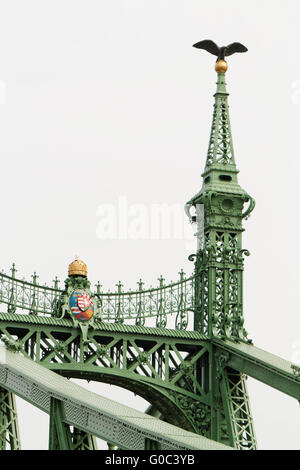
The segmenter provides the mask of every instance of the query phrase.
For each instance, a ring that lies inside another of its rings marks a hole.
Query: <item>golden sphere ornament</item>
[[[228,65],[226,61],[224,60],[218,60],[215,65],[215,71],[218,73],[225,73],[227,71],[228,67]]]

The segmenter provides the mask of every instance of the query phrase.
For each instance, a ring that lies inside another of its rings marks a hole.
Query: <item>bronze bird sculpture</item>
[[[247,52],[248,50],[245,46],[238,42],[235,42],[228,45],[229,46],[220,47],[215,43],[211,40],[203,40],[193,45],[193,47],[195,47],[199,49],[203,49],[211,53],[212,54],[217,56],[217,62],[221,60],[223,60],[224,62],[226,56],[229,56],[237,52]]]

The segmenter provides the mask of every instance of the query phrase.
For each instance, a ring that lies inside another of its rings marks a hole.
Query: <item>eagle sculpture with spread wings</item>
[[[211,40],[203,40],[193,45],[193,47],[195,47],[199,49],[203,49],[207,51],[216,56],[217,56],[217,62],[220,60],[225,60],[225,57],[233,54],[239,52],[239,53],[243,52],[247,52],[248,50],[245,46],[238,42],[236,42],[232,43],[227,46],[219,47],[216,43]]]

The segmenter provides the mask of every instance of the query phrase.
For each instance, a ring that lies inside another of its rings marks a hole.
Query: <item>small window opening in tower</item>
[[[232,181],[232,177],[229,175],[219,175],[219,179],[222,181]]]

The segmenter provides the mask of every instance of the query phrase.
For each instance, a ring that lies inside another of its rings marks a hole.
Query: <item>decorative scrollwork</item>
[[[226,365],[227,364],[230,357],[230,354],[226,352],[222,352],[216,356],[216,376],[217,380],[220,380],[222,376],[223,370]]]
[[[183,375],[188,376],[192,374],[194,370],[194,365],[188,361],[183,361],[180,366],[180,369],[183,374]]]
[[[148,361],[148,354],[144,352],[142,352],[138,355],[137,360],[139,364],[146,364]]]
[[[247,202],[249,201],[249,205],[245,212],[242,214],[242,218],[245,218],[246,221],[249,217],[255,206],[255,201],[253,197],[249,196],[246,197],[248,198],[244,201]]]
[[[55,352],[59,353],[63,353],[67,350],[67,346],[65,342],[63,341],[58,341],[55,345],[53,349]]]
[[[195,276],[187,278],[182,270],[179,281],[166,285],[163,278],[159,278],[159,287],[147,289],[142,288],[144,283],[140,280],[138,284],[138,290],[124,292],[121,282],[117,283],[117,292],[102,292],[100,283],[97,283],[94,295],[97,313],[94,318],[99,318],[106,322],[120,323],[133,321],[137,326],[145,326],[146,320],[155,319],[157,328],[167,328],[168,321],[172,322],[171,327],[182,330],[187,329],[189,321],[189,312],[193,312],[195,307]],[[29,282],[15,278],[16,269],[13,265],[12,272],[12,277],[0,272],[0,303],[7,304],[8,313],[17,313],[24,310],[33,315],[49,315],[63,319],[66,313],[64,307],[68,302],[66,294],[73,282],[71,278],[67,278],[65,282],[65,289],[59,289],[59,282],[56,277],[53,287],[38,285],[37,280],[37,275],[33,274],[33,282]],[[77,277],[76,282],[76,288],[89,289],[91,284],[87,279]],[[172,321],[172,315],[176,316]]]
[[[184,395],[171,391],[171,395],[175,401],[177,405],[191,421],[195,428],[199,434],[204,436],[209,437],[210,431],[211,414],[209,406],[188,396]]]

